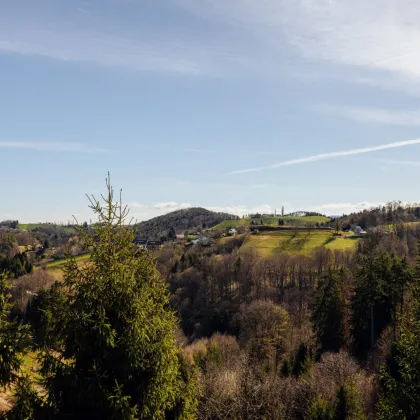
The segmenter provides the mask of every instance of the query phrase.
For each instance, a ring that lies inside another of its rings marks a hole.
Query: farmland
[[[71,226],[67,226],[57,225],[50,223],[27,223],[23,224],[19,223],[18,228],[23,231],[31,231],[35,229],[50,228],[57,228],[65,232],[70,233],[75,233],[75,227]]]
[[[260,224],[262,219],[264,225],[269,226],[278,226],[279,220],[283,220],[286,226],[305,226],[318,223],[320,224],[329,222],[329,218],[322,216],[303,216],[299,217],[295,216],[263,216],[260,218],[246,218],[234,220],[226,220],[219,224],[213,227],[211,230],[225,230],[230,228],[247,227],[251,226],[251,221],[255,224]]]
[[[66,262],[67,262],[67,258],[63,260],[56,261],[46,264],[44,267],[48,274],[52,275],[56,280],[61,281],[63,280],[63,268]],[[89,254],[86,254],[75,257],[78,266],[83,266],[83,265],[88,263],[89,261],[90,256]],[[38,267],[35,269],[39,269],[42,267]]]
[[[280,253],[284,253],[292,255],[297,254],[309,256],[317,247],[324,246],[331,250],[354,250],[360,239],[354,238],[333,237],[331,232],[322,230],[302,231],[285,230],[281,231],[264,232],[257,235],[249,235],[240,250],[241,253],[248,253],[255,254],[261,257],[268,257]]]

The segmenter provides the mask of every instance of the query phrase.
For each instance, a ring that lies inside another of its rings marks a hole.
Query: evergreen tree
[[[414,290],[410,318],[402,327],[399,339],[393,346],[390,357],[388,359],[386,365],[382,367],[380,376],[381,394],[377,407],[378,415],[378,419],[401,419],[412,420],[420,418],[420,349],[419,345],[420,339],[420,264],[418,263],[417,267],[416,284]]]
[[[394,336],[394,340],[396,340],[396,336],[398,317],[402,315],[404,302],[404,296],[406,291],[412,284],[414,279],[411,270],[408,265],[406,258],[400,259],[392,255],[391,270],[391,277],[389,283],[386,285],[388,293],[391,297],[392,303],[392,315]]]
[[[45,347],[54,348],[57,343],[57,338],[51,328],[54,325],[53,318],[60,320],[64,318],[61,315],[58,319],[57,316],[65,307],[66,301],[66,296],[61,283],[56,282],[48,289],[40,290],[28,303],[25,315],[26,321],[30,324],[33,338],[33,344],[37,347],[41,349]]]
[[[321,353],[328,351],[338,352],[344,343],[344,328],[345,302],[338,283],[338,276],[334,273],[329,271],[328,275],[319,282],[316,290],[312,307],[311,319],[319,347]]]
[[[18,378],[22,361],[20,356],[29,343],[28,328],[15,320],[10,320],[10,314],[12,306],[10,302],[11,296],[9,292],[10,286],[5,272],[0,272],[0,360],[0,386],[5,387]]]
[[[294,359],[292,372],[294,376],[301,376],[308,372],[312,364],[312,351],[303,343],[301,343],[297,351]]]
[[[341,385],[337,393],[336,399],[336,403],[333,418],[333,420],[361,420],[365,418],[362,410],[358,403],[357,398],[357,393],[354,387],[350,385]]]
[[[156,269],[152,255],[137,252],[133,242],[134,236],[132,227],[126,224],[127,208],[115,201],[108,177],[107,184],[108,191],[103,204],[91,196],[90,207],[99,218],[93,233],[79,228],[80,242],[90,250],[91,263],[79,268],[75,259],[70,257],[64,271],[64,287],[68,290],[61,311],[50,317],[51,324],[47,331],[54,336],[57,343],[55,350],[46,349],[42,361],[42,386],[46,390],[42,401],[32,393],[31,405],[26,404],[26,412],[30,418],[119,419],[168,419],[193,417],[197,403],[195,389],[189,381],[193,376],[184,363],[175,341],[176,318],[168,308],[168,294],[166,285]],[[23,408],[18,403],[16,409]]]
[[[392,262],[390,257],[386,252],[377,250],[369,250],[367,253],[359,254],[356,272],[356,286],[351,301],[352,314],[351,319],[351,332],[353,340],[353,349],[355,356],[362,360],[366,358],[368,354],[373,348],[382,331],[390,324],[393,318],[394,298],[390,291],[389,286],[392,282],[392,276],[391,272]]]

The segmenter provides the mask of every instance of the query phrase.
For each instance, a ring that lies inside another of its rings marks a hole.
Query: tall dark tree
[[[357,400],[357,392],[354,386],[348,385],[341,385],[337,391],[335,408],[334,409],[333,420],[362,420],[366,418]]]
[[[344,321],[345,311],[345,301],[340,289],[339,280],[339,276],[331,271],[322,279],[321,279],[315,292],[314,298],[312,306],[311,317],[313,328],[317,338],[320,353],[328,351],[338,352],[344,343],[345,333]]]
[[[420,418],[420,349],[419,345],[420,339],[420,266],[418,263],[410,317],[402,326],[400,335],[398,339],[395,343],[386,364],[382,367],[380,377],[381,393],[379,401],[377,405],[378,418],[383,420],[388,419],[403,419],[412,420]]]
[[[21,355],[29,343],[29,331],[27,326],[22,324],[15,320],[10,320],[10,314],[12,306],[10,300],[11,296],[9,292],[11,287],[7,279],[6,272],[0,272],[0,386],[5,387],[18,378],[22,362]]]
[[[390,324],[393,319],[394,297],[390,292],[389,286],[392,282],[392,261],[389,255],[385,252],[380,250],[372,249],[365,253],[359,254],[356,275],[356,286],[351,301],[352,316],[351,317],[351,333],[353,340],[353,348],[355,356],[362,360],[366,358],[375,345],[377,340],[384,329]]]
[[[131,419],[193,418],[196,407],[195,389],[188,381],[190,375],[175,341],[176,318],[168,308],[168,294],[166,284],[158,273],[152,256],[147,253],[139,253],[133,243],[134,234],[126,219],[128,211],[121,203],[114,200],[114,194],[108,179],[104,205],[94,198],[90,198],[91,208],[99,217],[94,232],[79,230],[81,244],[90,249],[91,263],[80,268],[73,257],[67,262],[64,272],[64,287],[68,290],[60,312],[51,317],[51,324],[47,331],[54,335],[57,343],[54,351],[46,349],[41,368],[44,378],[41,382],[45,392],[43,399],[31,397],[32,404],[26,404],[26,418]],[[16,409],[23,408],[18,403]]]

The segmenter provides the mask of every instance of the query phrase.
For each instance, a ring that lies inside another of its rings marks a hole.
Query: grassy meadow
[[[354,238],[334,237],[330,231],[302,231],[284,230],[282,231],[262,232],[256,235],[249,235],[240,250],[241,253],[255,253],[261,257],[269,257],[278,253],[286,253],[292,255],[298,254],[307,256],[311,255],[314,250],[320,246],[324,246],[331,250],[352,250],[356,248],[357,244],[360,239]]]
[[[299,226],[306,226],[312,224],[319,223],[319,224],[327,222],[331,219],[321,216],[304,216],[300,217],[294,216],[264,216],[260,218],[247,218],[236,220],[226,220],[219,224],[213,227],[211,230],[225,230],[231,228],[235,228],[243,226],[249,227],[251,224],[251,220],[256,224],[260,223],[262,218],[264,225],[269,226],[277,226],[280,219],[284,221],[286,226],[288,225]]]
[[[63,268],[67,260],[68,259],[64,259],[62,260],[56,261],[48,263],[44,266],[42,267],[37,267],[34,269],[39,269],[44,268],[48,274],[52,275],[56,280],[61,281],[63,280]],[[85,254],[75,257],[78,266],[81,266],[89,263],[90,254]]]

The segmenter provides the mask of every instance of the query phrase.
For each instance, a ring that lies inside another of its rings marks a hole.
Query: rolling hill
[[[184,234],[185,231],[192,231],[198,228],[200,229],[204,227],[210,228],[221,223],[227,219],[234,219],[238,217],[231,214],[214,212],[203,208],[198,207],[175,211],[140,223],[136,225],[136,238],[158,239],[163,236],[166,236],[171,228],[175,229],[176,234]]]
[[[280,253],[284,253],[292,255],[305,255],[310,256],[315,249],[321,246],[324,246],[332,251],[337,250],[355,250],[361,238],[354,238],[334,237],[332,232],[327,230],[305,230],[295,231],[291,230],[274,231],[262,232],[256,235],[249,235],[240,249],[240,253],[249,253],[258,255],[260,257],[268,257]]]
[[[262,219],[264,225],[269,226],[278,226],[279,220],[283,220],[285,226],[303,226],[326,223],[330,222],[330,218],[322,216],[264,216],[257,218],[246,218],[229,220],[225,220],[212,228],[212,230],[225,230],[231,228],[235,228],[243,226],[248,227],[253,223],[259,225]]]

